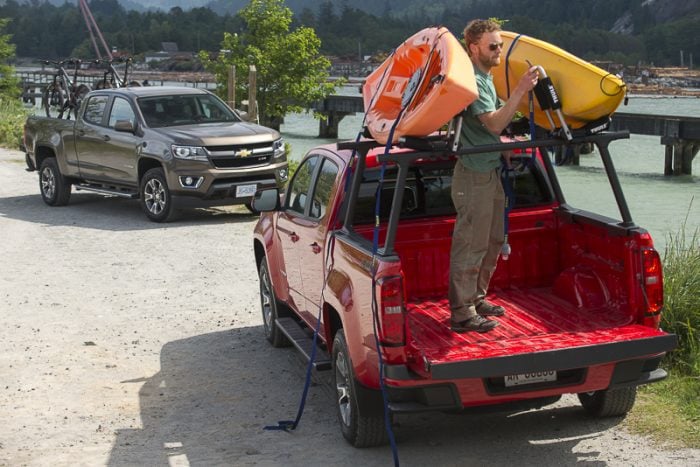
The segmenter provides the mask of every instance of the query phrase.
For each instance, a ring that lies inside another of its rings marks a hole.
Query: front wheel
[[[578,397],[585,411],[596,417],[605,417],[624,416],[633,408],[636,398],[636,387],[623,387],[625,388],[611,389],[578,394]]]
[[[244,203],[244,204],[246,208],[251,214],[255,215],[259,215],[261,213],[253,207],[252,202],[246,202],[248,203]]]
[[[143,210],[149,220],[156,222],[166,222],[172,217],[174,209],[172,200],[164,173],[161,168],[154,168],[147,171],[140,181],[140,203]]]
[[[39,172],[40,190],[42,198],[47,205],[52,206],[59,206],[66,205],[70,199],[71,191],[71,185],[67,179],[60,173],[56,159],[50,156],[42,161]]]
[[[262,313],[264,334],[267,340],[271,343],[273,347],[285,347],[290,345],[291,343],[278,327],[276,323],[276,319],[281,316],[278,304],[272,286],[266,259],[263,257],[259,266],[259,279],[261,307]]]
[[[332,359],[334,384],[336,389],[336,410],[342,433],[348,442],[355,447],[370,447],[386,444],[388,438],[382,411],[363,406],[363,402],[359,396],[358,388],[343,329],[341,329],[336,333],[333,343]]]

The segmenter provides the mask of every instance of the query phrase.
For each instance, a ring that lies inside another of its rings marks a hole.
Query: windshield
[[[147,125],[152,128],[206,123],[227,122],[236,122],[241,121],[220,99],[208,94],[200,95],[170,95],[139,98],[137,102]]]

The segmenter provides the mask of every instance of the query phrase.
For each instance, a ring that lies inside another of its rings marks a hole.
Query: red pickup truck
[[[658,367],[662,356],[676,346],[676,336],[658,329],[663,303],[662,265],[649,233],[633,223],[608,150],[609,143],[630,134],[607,132],[573,139],[569,144],[595,143],[605,167],[623,220],[619,221],[567,205],[546,149],[568,144],[556,139],[507,143],[480,148],[484,151],[516,150],[515,169],[509,173],[515,200],[509,215],[509,242],[513,250],[507,259],[500,257],[488,300],[507,309],[497,328],[487,334],[452,332],[447,297],[450,248],[455,219],[449,188],[456,157],[440,139],[407,140],[387,152],[373,141],[339,143],[315,148],[304,157],[282,196],[276,189],[258,191],[252,205],[263,213],[254,231],[254,248],[259,274],[265,336],[274,347],[293,344],[310,358],[313,332],[320,316],[315,369],[332,370],[337,396],[337,414],[344,437],[357,448],[385,443],[383,388],[390,414],[429,410],[452,411],[481,406],[500,408],[539,407],[556,401],[562,394],[577,393],[584,410],[596,416],[624,416],[634,405],[637,386],[663,379],[667,373]]]

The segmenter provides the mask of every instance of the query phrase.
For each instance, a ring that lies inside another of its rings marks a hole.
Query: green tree
[[[333,92],[337,84],[328,83],[330,61],[319,54],[321,44],[313,29],[301,27],[291,31],[292,11],[285,7],[283,0],[251,0],[249,4],[238,13],[244,23],[240,33],[225,32],[218,57],[213,61],[205,51],[200,51],[200,57],[206,69],[215,74],[219,94],[224,98],[227,94],[228,73],[231,66],[235,66],[237,73],[236,96],[247,95],[247,81],[240,76],[247,76],[250,64],[256,67],[256,91],[260,120],[262,124],[278,129],[286,113],[303,111],[309,103],[324,98]]]
[[[11,35],[5,34],[5,30],[10,20],[5,18],[0,18],[0,98],[8,97],[15,98],[19,96],[19,83],[18,79],[15,75],[14,68],[9,62],[15,57],[15,45],[10,42]]]

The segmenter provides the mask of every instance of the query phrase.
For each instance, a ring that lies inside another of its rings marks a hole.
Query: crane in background
[[[106,57],[111,61],[113,57],[111,51],[104,38],[93,16],[86,0],[79,0],[79,6],[89,32],[92,43],[98,59],[102,61],[103,56],[98,45],[97,38],[104,49]]]

